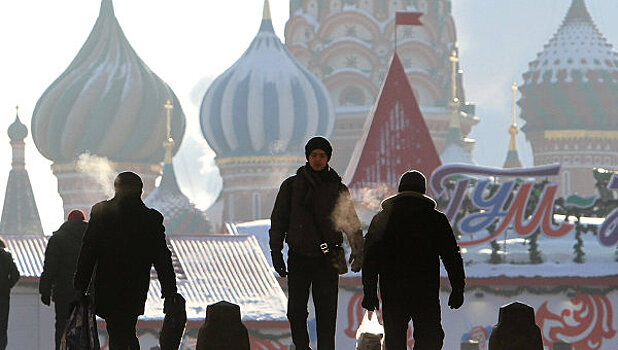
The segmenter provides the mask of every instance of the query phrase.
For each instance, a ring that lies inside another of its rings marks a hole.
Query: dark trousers
[[[67,320],[69,316],[70,311],[70,304],[73,299],[67,298],[55,298],[54,302],[55,312],[55,349],[58,350],[60,349],[61,340],[65,330]]]
[[[137,315],[108,315],[105,319],[107,326],[107,330],[109,338],[109,350],[139,350],[139,343],[136,334]]]
[[[0,350],[5,350],[7,346],[8,341],[7,334],[8,324],[9,306],[10,302],[8,297],[4,300],[0,300]]]
[[[413,323],[414,350],[438,350],[442,349],[444,334],[441,324],[441,313],[439,299],[438,297],[420,297],[411,295],[407,295],[407,297],[397,298],[390,300],[385,296],[382,297],[383,305],[383,317],[385,336],[384,341],[386,350],[407,350],[407,337],[408,325],[411,319]]]
[[[316,258],[300,256],[290,251],[288,262],[288,309],[287,314],[291,329],[292,337],[296,350],[309,350],[309,338],[307,325],[309,293],[311,289],[315,310],[318,346],[318,350],[335,350],[335,341],[339,278],[337,273],[324,256],[314,257]]]

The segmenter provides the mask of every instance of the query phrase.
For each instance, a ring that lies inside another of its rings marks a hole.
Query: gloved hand
[[[164,308],[163,310],[164,314],[168,314],[168,313],[173,311],[174,307],[174,305],[178,303],[181,300],[185,301],[184,300],[183,296],[179,293],[175,293],[164,298]]]
[[[361,304],[363,308],[369,311],[374,311],[378,309],[379,309],[379,302],[378,298],[376,294],[365,294],[364,296]]]
[[[271,255],[274,269],[278,273],[280,277],[286,277],[287,275],[286,266],[281,251],[275,252],[277,251],[271,251]]]
[[[363,257],[362,253],[356,253],[352,252],[350,255],[349,260],[350,265],[353,272],[358,272],[361,270],[363,263]]]
[[[450,294],[448,302],[448,306],[452,309],[458,309],[463,305],[464,301],[464,292],[463,290],[453,289]]]
[[[50,295],[48,294],[41,294],[41,301],[44,305],[49,306],[50,306],[51,299],[50,301]]]

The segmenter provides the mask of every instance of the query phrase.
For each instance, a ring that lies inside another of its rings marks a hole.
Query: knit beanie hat
[[[399,192],[406,191],[413,191],[425,194],[426,190],[426,179],[424,175],[418,171],[414,170],[412,171],[408,171],[403,174],[400,179],[399,189],[398,187]]]
[[[329,161],[332,154],[332,147],[329,141],[325,138],[321,136],[317,136],[310,139],[307,143],[305,147],[305,153],[307,161],[311,152],[317,149],[323,150],[326,154]]]
[[[69,221],[74,220],[79,220],[83,221],[86,219],[85,215],[83,211],[79,209],[74,209],[70,211],[67,217],[68,222]]]

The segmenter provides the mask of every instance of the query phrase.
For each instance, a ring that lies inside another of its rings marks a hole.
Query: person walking
[[[379,308],[378,291],[378,281],[383,310],[382,314],[385,334],[385,348],[392,350],[407,350],[407,335],[408,323],[412,320],[413,324],[414,350],[437,350],[442,348],[444,334],[441,324],[441,313],[439,296],[440,280],[440,258],[445,266],[452,289],[448,303],[451,309],[458,309],[464,302],[465,275],[461,255],[450,225],[445,215],[436,209],[436,202],[425,194],[426,180],[423,174],[417,171],[408,171],[401,176],[398,193],[384,200],[381,205],[381,209],[373,218],[365,239],[364,264],[362,274],[364,294],[361,306],[371,312]]]
[[[352,271],[358,272],[362,265],[363,242],[360,221],[357,216],[347,187],[342,183],[340,176],[328,164],[332,154],[332,146],[326,138],[317,136],[309,140],[305,146],[306,164],[298,169],[296,174],[283,181],[277,195],[271,217],[270,246],[273,265],[277,273],[282,277],[288,276],[288,305],[287,316],[290,324],[293,342],[297,350],[310,350],[307,325],[309,292],[311,291],[315,308],[317,335],[317,345],[319,350],[328,350],[335,349],[335,342],[339,273],[331,257],[337,251],[342,252],[343,237],[341,231],[345,232],[351,248],[350,261]],[[287,271],[282,252],[284,240],[289,246]],[[343,266],[346,272],[347,267],[343,256]]]
[[[177,291],[175,274],[172,266],[171,253],[166,244],[162,215],[158,211],[146,207],[141,198],[143,184],[141,178],[133,172],[121,172],[114,180],[115,195],[112,199],[95,204],[92,208],[89,225],[84,235],[74,279],[74,286],[81,294],[86,292],[94,270],[95,313],[106,321],[110,350],[128,350],[139,349],[139,344],[136,334],[137,317],[143,313],[149,287],[151,266],[154,265],[161,285],[162,298],[165,298],[164,313],[170,308]]]
[[[52,236],[47,243],[43,271],[40,277],[39,290],[42,304],[49,306],[51,301],[54,300],[55,316],[55,350],[60,349],[61,338],[64,333],[66,323],[70,309],[70,303],[80,295],[73,287],[72,282],[84,233],[88,225],[83,210],[74,209],[69,212],[67,219]]]
[[[6,349],[8,342],[7,332],[8,326],[9,309],[10,299],[10,291],[18,281],[20,277],[19,272],[11,254],[6,248],[7,248],[6,242],[0,238],[0,350]]]

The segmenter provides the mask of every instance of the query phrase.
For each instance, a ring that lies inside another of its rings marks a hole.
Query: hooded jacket
[[[365,239],[364,262],[362,276],[364,290],[366,295],[377,295],[378,275],[380,282],[380,291],[383,298],[392,295],[412,294],[417,295],[437,295],[440,283],[440,258],[446,268],[452,288],[464,290],[465,278],[462,259],[450,225],[445,215],[436,209],[436,202],[426,195],[412,191],[404,191],[384,200],[381,205],[382,210],[374,216]]]
[[[271,251],[282,251],[284,239],[292,252],[305,256],[313,257],[323,255],[319,247],[321,243],[325,242],[330,246],[343,244],[343,237],[341,231],[345,232],[354,255],[361,254],[363,242],[360,221],[357,216],[347,187],[341,182],[341,178],[332,168],[328,167],[321,171],[314,171],[308,164],[299,168],[296,174],[288,178],[283,182],[277,195],[271,217],[270,240]]]
[[[171,259],[171,253],[166,244],[163,222],[163,217],[158,211],[146,207],[139,197],[114,197],[113,199],[95,204],[91,211],[91,218],[83,239],[74,280],[74,287],[81,292],[86,290],[96,265],[96,272],[94,282],[96,314],[104,318],[109,314],[116,313],[131,315],[141,315],[144,311],[144,307],[149,287],[151,267],[154,265],[161,287],[162,297],[173,296],[176,292],[176,281]]]

